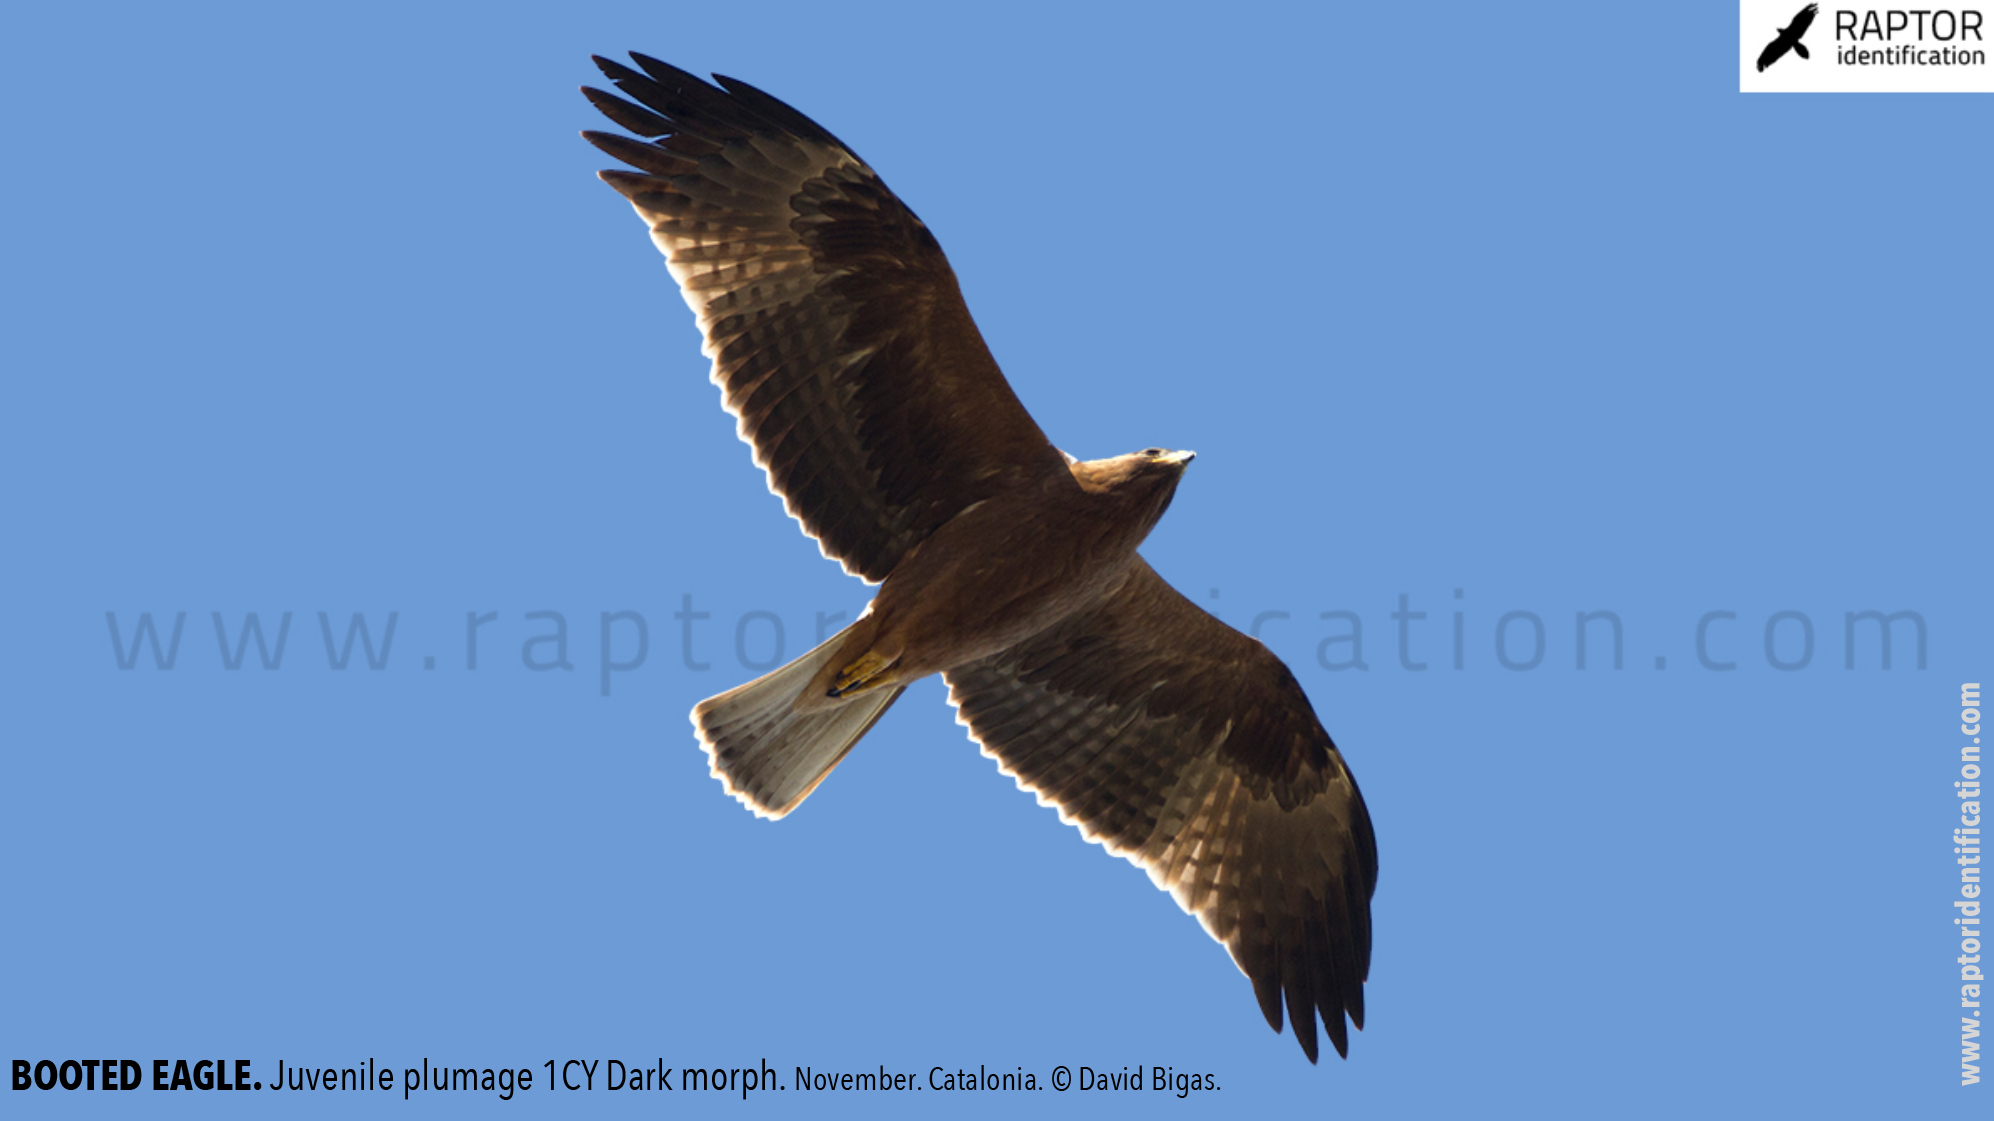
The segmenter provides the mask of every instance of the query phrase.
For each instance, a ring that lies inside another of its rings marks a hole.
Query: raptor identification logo
[[[1951,93],[1994,92],[1994,45],[1987,40],[1994,31],[1994,0],[1943,7],[1904,8],[1796,0],[1740,0],[1740,92],[1918,92]]]

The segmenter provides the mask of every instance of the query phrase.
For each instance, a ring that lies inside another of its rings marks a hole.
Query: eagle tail
[[[1798,56],[1804,60],[1812,58],[1805,46],[1799,42],[1795,42],[1791,48]]]
[[[802,696],[844,644],[852,628],[847,628],[810,652],[756,680],[700,702],[690,716],[711,762],[711,773],[723,782],[729,793],[759,816],[781,818],[803,801],[898,698],[904,686],[863,693],[833,704]]]

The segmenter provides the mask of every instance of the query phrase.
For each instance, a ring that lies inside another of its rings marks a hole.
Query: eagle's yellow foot
[[[833,681],[826,695],[834,698],[843,697],[868,690],[884,683],[881,677],[893,662],[875,652],[870,652],[843,668]]]

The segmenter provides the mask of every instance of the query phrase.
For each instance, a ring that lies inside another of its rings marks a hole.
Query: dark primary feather
[[[1184,598],[1139,559],[1126,584],[1107,601],[1012,649],[945,673],[960,720],[1004,770],[1094,841],[1140,865],[1230,951],[1251,982],[1269,1025],[1280,1031],[1283,1007],[1309,1060],[1317,1059],[1317,1014],[1339,1054],[1347,1054],[1346,1018],[1361,1029],[1371,943],[1369,905],[1377,874],[1377,849],[1361,793],[1292,673],[1266,647],[1224,625]]]
[[[983,343],[940,246],[925,226],[847,147],[801,113],[745,83],[721,77],[719,88],[657,60],[633,53],[639,71],[599,57],[596,64],[629,100],[591,88],[582,91],[610,120],[650,142],[591,131],[585,137],[636,172],[606,171],[601,176],[638,208],[698,319],[716,383],[774,490],[826,554],[871,583],[885,579],[905,553],[964,507],[1067,468],[1020,403]]]

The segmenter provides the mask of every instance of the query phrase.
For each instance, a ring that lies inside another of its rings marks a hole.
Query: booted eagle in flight
[[[1346,1018],[1361,1029],[1377,856],[1371,822],[1355,781],[1291,671],[1260,643],[1225,626],[1171,588],[1136,552],[1170,502],[1193,453],[1159,448],[1080,462],[1054,448],[1015,395],[980,336],[936,237],[845,144],[793,108],[743,82],[716,76],[717,85],[636,53],[636,69],[600,57],[594,61],[624,97],[584,87],[598,110],[637,138],[587,131],[585,138],[632,169],[600,173],[643,219],[700,326],[715,382],[772,489],[827,556],[880,590],[858,622],[785,667],[699,704],[691,715],[716,777],[757,815],[779,818],[799,806],[913,680],[941,672],[960,721],[1003,771],[1093,840],[1142,867],[1232,953],[1276,1032],[1286,1016],[1310,1061],[1317,1060],[1317,1013],[1338,1053],[1347,1054]]]

